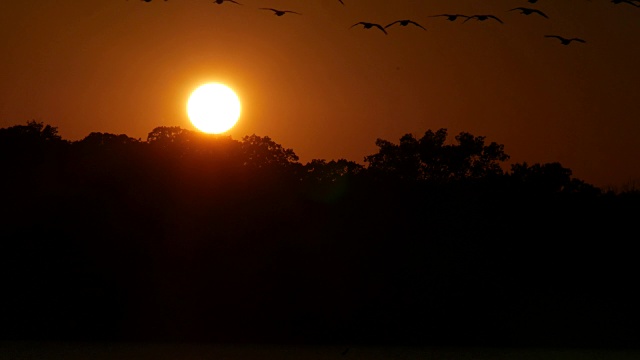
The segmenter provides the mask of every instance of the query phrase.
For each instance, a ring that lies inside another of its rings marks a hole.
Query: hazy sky
[[[251,134],[266,136],[297,153],[303,163],[315,158],[328,160],[343,158],[363,163],[364,156],[376,153],[375,139],[382,138],[396,143],[407,132],[419,137],[427,130],[447,129],[451,141],[461,130],[503,144],[512,162],[544,163],[557,161],[572,170],[574,176],[597,186],[619,186],[640,179],[640,7],[603,0],[539,0],[535,5],[523,0],[344,0],[344,6],[337,0],[238,0],[242,6],[227,2],[219,5],[210,0],[84,0],[37,0],[0,2],[0,127],[20,125],[33,120],[56,126],[66,140],[80,140],[92,132],[123,134],[144,140],[156,126],[177,126],[195,131],[185,112],[189,93],[205,82],[223,82],[237,91],[244,108],[237,126],[228,132],[235,140]],[[400,19],[412,19],[425,27],[391,25],[387,36],[376,28],[350,27],[361,20],[385,25]],[[442,13],[491,14],[503,20],[504,25],[492,19],[449,22],[445,17],[431,17]],[[583,38],[587,43],[572,43],[566,47],[548,34]],[[527,15],[509,9],[522,6],[540,9],[550,17]],[[259,7],[279,8],[301,12],[280,17]]]

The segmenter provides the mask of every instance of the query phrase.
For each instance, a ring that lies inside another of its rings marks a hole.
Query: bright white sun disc
[[[240,115],[241,107],[239,99],[233,90],[225,85],[217,83],[209,83],[201,86],[194,90],[189,99],[187,105],[187,113],[190,120],[195,127],[202,132],[214,134],[222,133],[233,127],[237,122]]]

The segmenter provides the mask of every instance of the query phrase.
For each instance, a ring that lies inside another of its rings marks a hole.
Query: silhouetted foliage
[[[557,193],[561,192],[568,193],[578,192],[583,193],[587,192],[596,193],[600,193],[600,190],[591,185],[584,183],[584,181],[577,179],[571,177],[572,173],[570,169],[562,167],[560,163],[534,164],[530,166],[525,162],[511,165],[511,169],[510,178],[520,187],[527,190],[543,193]]]
[[[361,165],[354,162],[343,159],[327,161],[322,159],[315,159],[304,166],[305,175],[305,179],[311,181],[322,183],[330,183],[338,181],[341,178],[347,176],[356,176],[364,171],[364,167]]]
[[[58,133],[57,128],[47,125],[41,122],[30,121],[25,125],[17,125],[12,127],[0,129],[0,159],[10,165],[18,168],[55,159],[68,143],[62,140]]]
[[[284,148],[267,136],[261,137],[254,134],[250,136],[246,136],[242,139],[242,143],[241,147],[244,155],[244,161],[243,165],[255,168],[271,167],[275,166],[285,168],[300,160],[293,150]]]
[[[370,170],[396,178],[408,180],[428,180],[437,182],[470,179],[479,179],[503,174],[500,163],[509,159],[508,155],[504,153],[504,146],[493,142],[486,146],[483,136],[476,137],[468,133],[462,132],[455,137],[457,144],[446,145],[447,129],[440,129],[436,132],[429,130],[419,140],[410,134],[402,136],[398,145],[382,139],[376,140],[376,145],[380,148],[378,153],[365,157],[365,161],[369,163]]]
[[[231,156],[229,153],[237,149],[238,142],[233,140],[229,136],[219,135],[210,135],[185,129],[176,126],[172,127],[158,127],[148,134],[147,141],[151,148],[158,149],[166,151],[165,155],[169,154],[178,158],[198,154],[206,154],[210,156],[215,156],[219,153]],[[236,145],[235,149],[232,148]]]
[[[252,135],[239,140],[172,127],[156,127],[145,141],[127,136],[96,132],[72,142],[61,139],[55,127],[33,122],[0,130],[0,184],[5,191],[0,209],[0,277],[4,293],[0,305],[6,312],[0,330],[3,339],[246,341],[448,345],[510,345],[625,344],[636,339],[632,325],[638,320],[637,299],[628,285],[636,279],[632,234],[640,211],[638,192],[608,193],[572,177],[571,171],[558,163],[513,165],[505,172],[500,164],[509,158],[502,145],[462,132],[448,145],[446,129],[427,131],[420,139],[405,134],[398,145],[378,138],[378,153],[365,157],[366,166],[344,159],[299,163],[298,156],[269,137]]]
[[[27,122],[27,125],[18,125],[7,128],[0,129],[0,134],[2,141],[2,145],[17,146],[25,148],[43,142],[58,142],[62,140],[58,133],[57,128],[49,125],[45,125],[32,120],[32,121]]]

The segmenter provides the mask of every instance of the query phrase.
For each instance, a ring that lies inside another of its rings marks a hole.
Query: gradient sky
[[[0,2],[0,127],[22,125],[31,120],[57,126],[62,138],[78,141],[92,132],[123,134],[144,140],[156,126],[177,126],[195,131],[186,114],[186,100],[196,87],[207,82],[222,82],[235,89],[243,104],[243,112],[237,125],[227,133],[237,140],[252,134],[267,136],[287,148],[293,148],[303,164],[313,159],[346,159],[362,163],[364,156],[377,152],[376,137],[397,143],[401,136],[410,132],[419,138],[427,130],[448,129],[450,142],[461,130],[503,144],[511,162],[545,163],[559,162],[573,171],[573,176],[600,187],[619,186],[640,180],[640,7],[603,0],[539,0],[535,5],[523,0],[344,0],[345,6],[337,0],[238,0],[242,6],[227,2],[219,5],[210,0],[84,0],[38,0]],[[363,20],[385,25],[399,19],[411,19],[423,25],[427,31],[414,26],[387,28],[388,33],[352,25]],[[505,21],[448,21],[443,17],[430,17],[441,13],[492,14]],[[579,37],[587,41],[564,46],[546,34]],[[527,16],[509,9],[521,6],[544,10],[549,20],[535,14]],[[300,12],[279,17],[259,7],[280,8]]]

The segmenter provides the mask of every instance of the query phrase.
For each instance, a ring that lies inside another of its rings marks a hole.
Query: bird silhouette
[[[344,5],[344,2],[341,0],[337,0],[343,5]]]
[[[276,16],[282,16],[286,13],[291,13],[301,15],[300,13],[294,11],[286,10],[280,10],[272,8],[260,8],[260,9],[273,11]]]
[[[486,15],[482,14],[484,15],[475,15],[469,16],[462,22],[465,22],[469,20],[474,18],[478,20],[479,21],[484,21],[490,19],[494,19],[499,22],[502,23],[504,22],[497,17],[493,15]]]
[[[640,7],[640,4],[634,2],[639,0],[611,0],[612,3],[617,4],[626,3],[632,5],[636,7]]]
[[[412,24],[421,28],[425,30],[426,32],[426,28],[423,27],[423,26],[416,22],[411,20],[406,20],[406,19],[404,20],[398,20],[393,22],[389,24],[384,27],[385,29],[397,23],[398,23],[402,26],[407,26],[408,24]]]
[[[573,41],[581,42],[582,43],[586,43],[586,41],[580,38],[565,38],[561,36],[555,35],[545,35],[545,37],[552,38],[556,38],[560,40],[562,45],[568,45]]]
[[[524,7],[518,7],[511,9],[508,11],[520,10],[520,13],[525,15],[529,15],[535,13],[536,13],[546,18],[548,18],[548,16],[543,12],[537,9],[528,8]]]
[[[379,28],[379,29],[387,35],[388,34],[384,28],[381,25],[374,23],[365,22],[361,21],[352,25],[350,28],[354,28],[353,27],[361,24],[362,26],[363,24],[364,29],[370,29],[373,27]]]
[[[453,21],[457,20],[458,17],[462,17],[467,18],[469,17],[467,15],[455,14],[439,14],[437,15],[432,15],[429,17],[446,17],[448,21]]]
[[[239,5],[243,5],[233,0],[214,0],[213,2],[217,4],[223,4],[225,2],[231,2]]]

